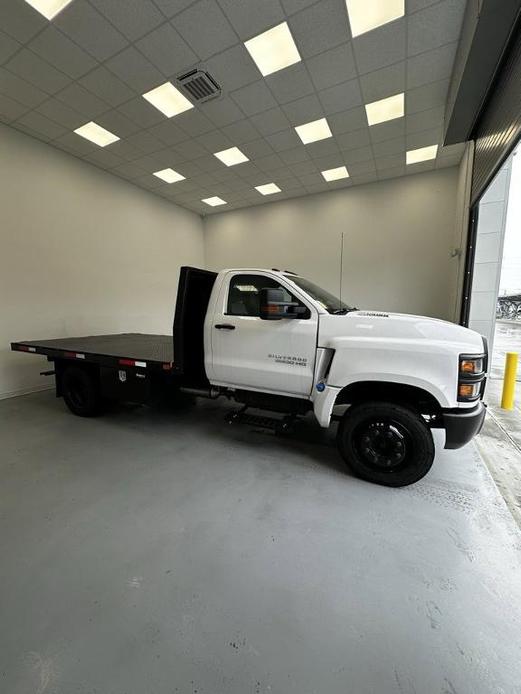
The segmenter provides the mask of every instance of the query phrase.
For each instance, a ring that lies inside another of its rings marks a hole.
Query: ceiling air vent
[[[217,97],[221,94],[221,88],[217,82],[206,72],[198,69],[194,69],[189,72],[182,75],[177,78],[178,85],[195,101],[201,103]]]

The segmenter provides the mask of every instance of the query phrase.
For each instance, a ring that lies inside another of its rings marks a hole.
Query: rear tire
[[[77,416],[88,417],[92,417],[101,413],[103,402],[100,391],[99,382],[95,374],[84,368],[76,366],[69,366],[64,369],[61,379],[61,391],[65,402],[70,411]]]
[[[366,402],[349,408],[344,415],[339,426],[337,437],[337,444],[340,453],[353,472],[359,477],[371,482],[392,487],[400,487],[415,483],[426,475],[433,464],[435,449],[431,432],[421,415],[408,407],[386,402]]]

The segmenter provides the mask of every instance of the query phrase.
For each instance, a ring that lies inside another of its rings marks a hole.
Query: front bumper
[[[480,401],[476,406],[470,409],[466,409],[460,408],[443,411],[444,426],[446,433],[446,438],[445,449],[455,449],[460,448],[465,445],[475,436],[481,431],[486,413],[486,405]]]

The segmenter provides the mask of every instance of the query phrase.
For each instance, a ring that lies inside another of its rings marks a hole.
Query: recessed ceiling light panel
[[[169,82],[167,82],[144,94],[143,97],[166,116],[170,118],[183,112],[193,108],[193,104],[177,89]]]
[[[200,200],[206,204],[213,207],[216,206],[227,204],[224,200],[217,196],[216,196],[205,199]]]
[[[255,186],[256,190],[263,195],[269,195],[281,192],[281,189],[274,183],[264,184],[266,185]]]
[[[365,105],[366,112],[369,126],[371,126],[404,116],[404,94],[400,93]]]
[[[407,165],[413,164],[434,159],[436,158],[438,149],[438,144],[411,150],[406,151],[406,161]]]
[[[185,177],[171,168],[168,168],[163,170],[155,172],[153,175],[163,180],[167,183],[171,184],[185,179]]]
[[[51,20],[69,4],[73,0],[25,0],[30,5],[46,18],[46,19]]]
[[[349,174],[345,166],[335,168],[331,169],[322,171],[322,175],[326,181],[333,181],[349,177]]]
[[[250,160],[245,156],[243,152],[236,147],[233,147],[213,154],[227,166],[233,166]]]
[[[84,138],[93,142],[101,147],[104,147],[119,140],[120,138],[104,128],[92,121],[74,130],[74,132]]]
[[[309,144],[309,143],[332,137],[332,134],[327,121],[325,118],[323,118],[294,127],[303,144]]]
[[[301,57],[295,43],[287,23],[283,22],[277,26],[245,42],[245,46],[263,76],[266,76],[301,61]]]
[[[405,11],[404,0],[346,0],[347,9],[350,23],[352,36],[355,37],[365,33],[396,19],[404,16]]]

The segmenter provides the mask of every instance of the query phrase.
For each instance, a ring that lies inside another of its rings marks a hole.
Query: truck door
[[[278,278],[259,273],[230,273],[223,283],[211,321],[210,331],[212,352],[210,381],[217,384],[240,388],[275,392],[301,396],[308,396],[312,390],[318,323],[318,315],[314,307],[308,305],[303,298],[292,293]],[[284,318],[277,320],[264,320],[260,318],[259,294],[262,288],[275,288],[285,290],[288,301],[294,301],[308,310],[299,318]]]

